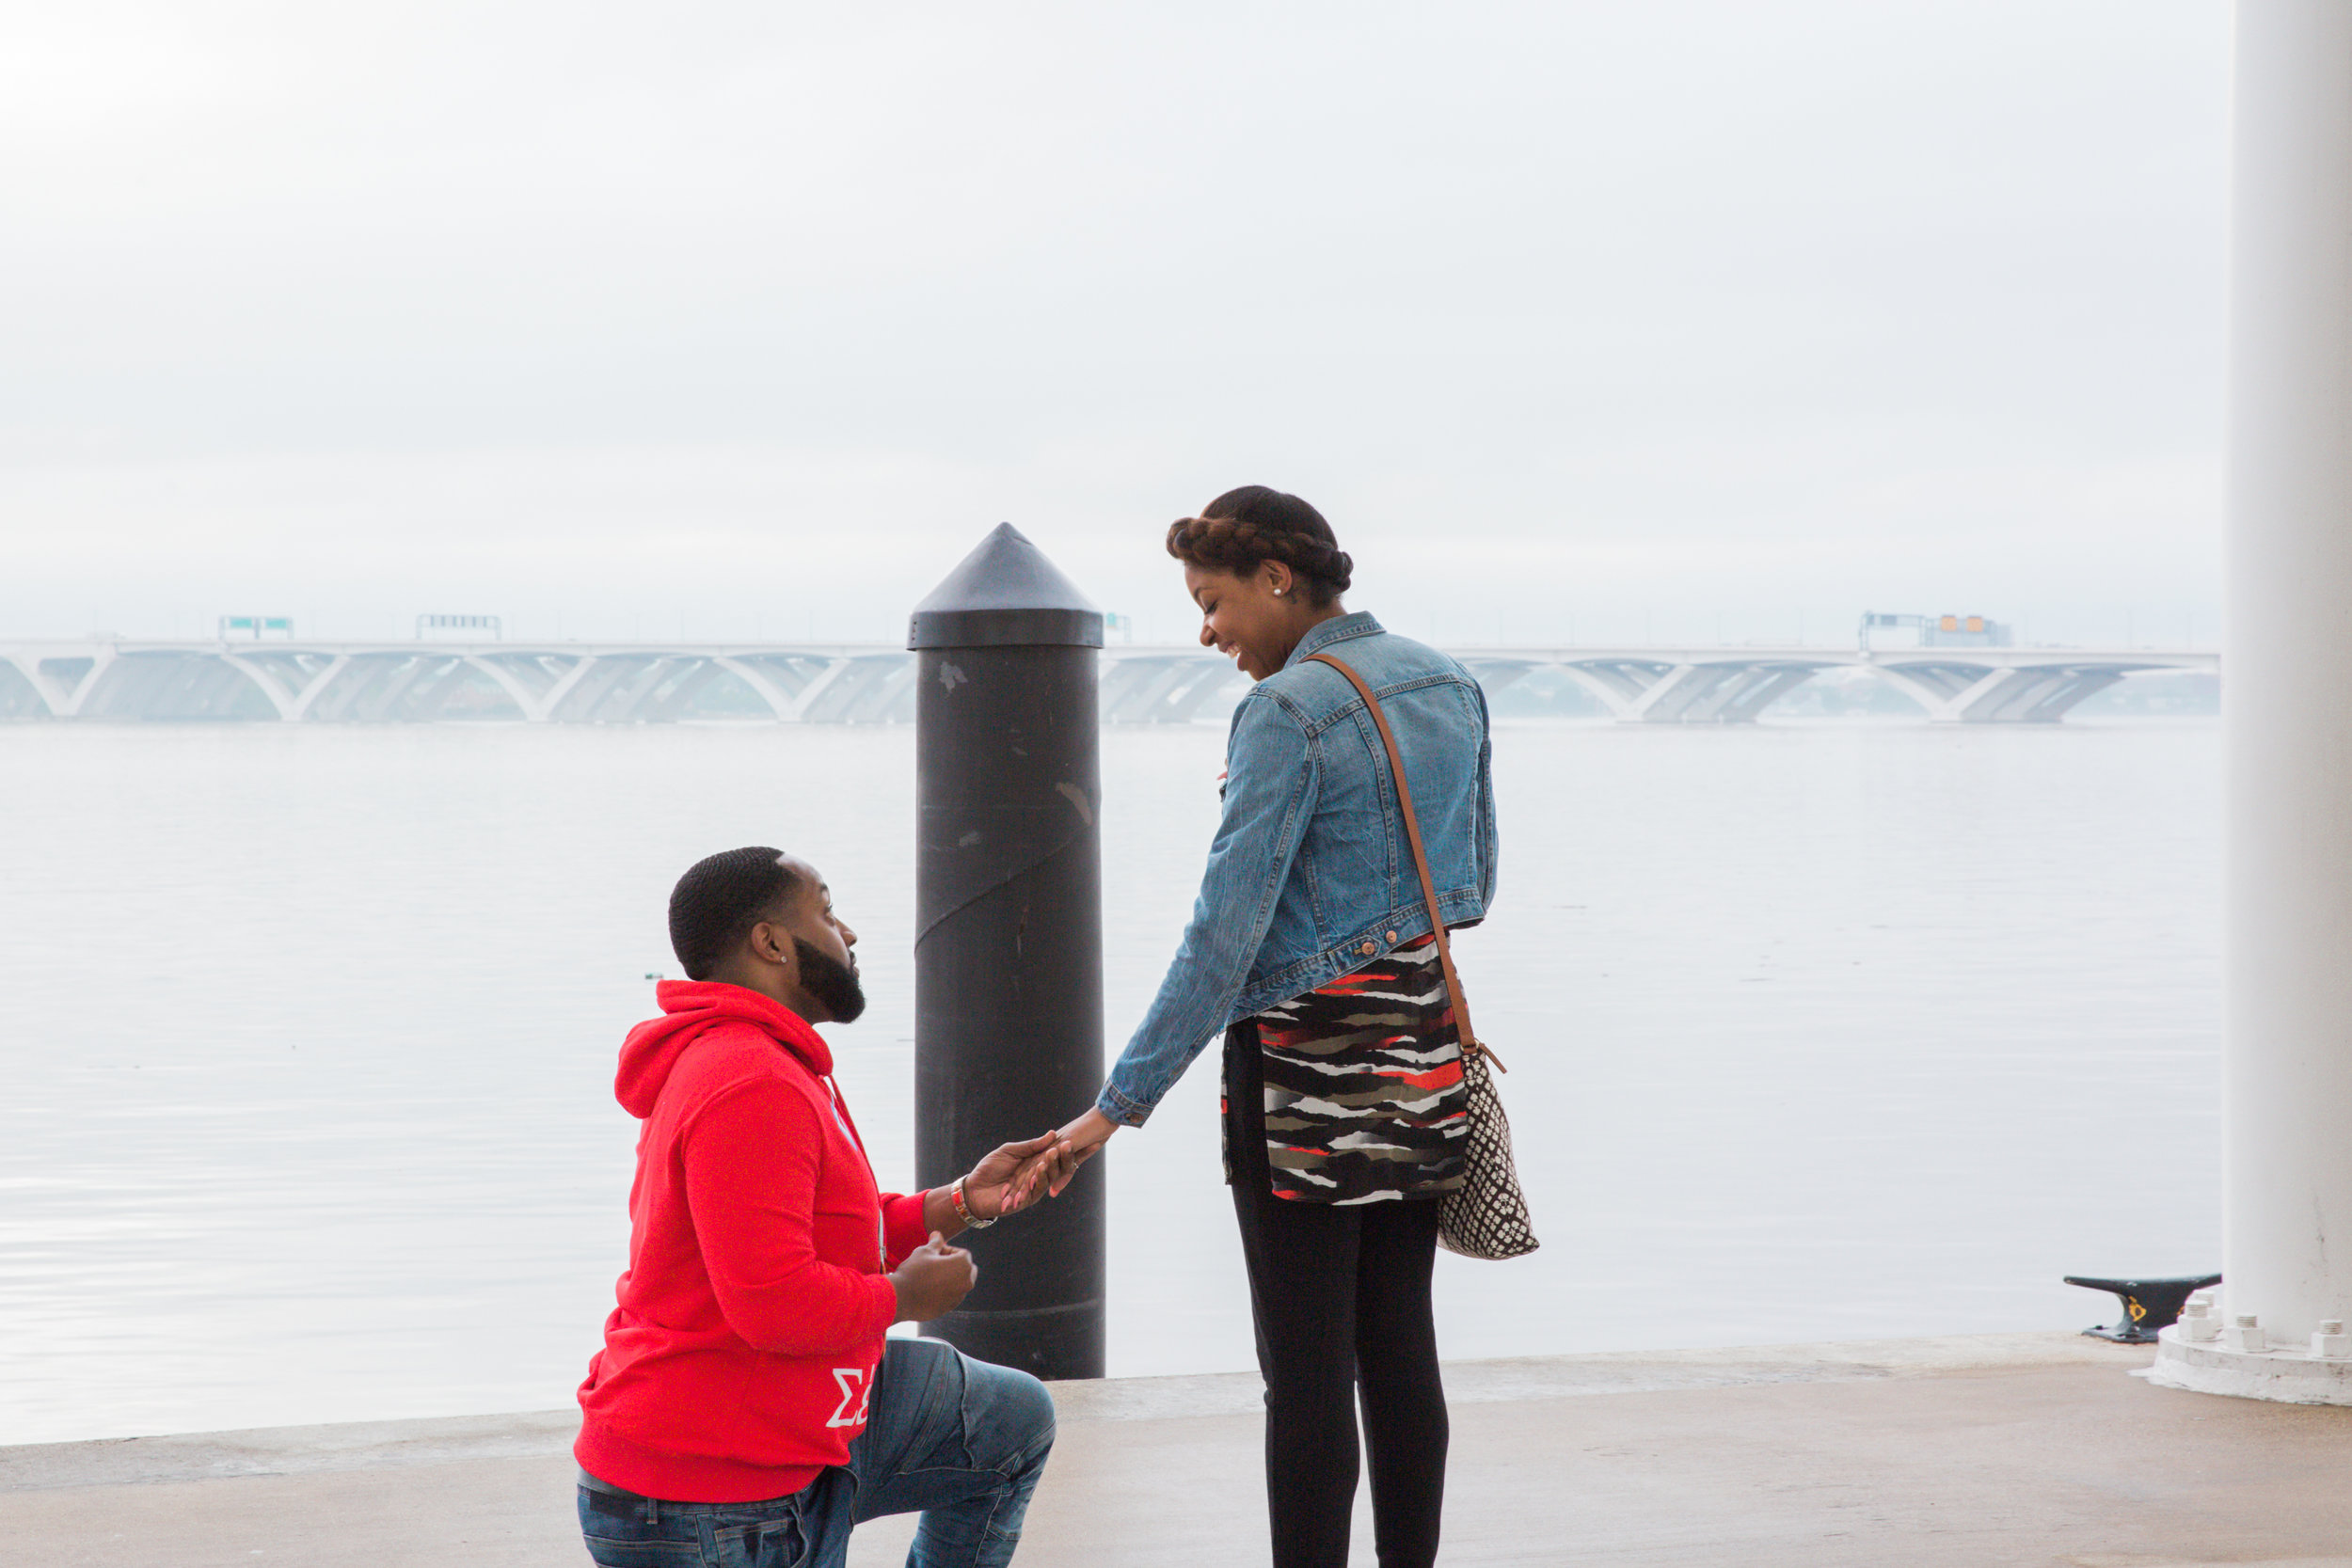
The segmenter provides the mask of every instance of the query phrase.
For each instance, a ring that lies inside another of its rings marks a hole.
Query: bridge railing
[[[837,644],[678,646],[493,643],[317,644],[123,641],[0,644],[0,720],[644,723],[714,721],[881,725],[912,721],[914,657],[898,648]],[[1878,651],[1789,648],[1467,648],[1456,653],[1491,694],[1502,694],[1542,672],[1546,689],[1580,700],[1568,708],[1642,723],[1748,723],[1827,670],[1865,670],[1937,722],[2053,723],[2085,699],[2132,675],[2165,671],[2218,671],[2219,655],[2204,650],[1948,649]],[[1104,720],[1120,723],[1183,723],[1221,714],[1248,684],[1229,663],[1200,648],[1116,647],[1104,650],[1100,688]]]

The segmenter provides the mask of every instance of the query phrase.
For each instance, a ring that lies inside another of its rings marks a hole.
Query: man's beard
[[[802,988],[826,1009],[834,1021],[846,1023],[856,1020],[867,1005],[855,970],[835,960],[804,941],[794,938]]]

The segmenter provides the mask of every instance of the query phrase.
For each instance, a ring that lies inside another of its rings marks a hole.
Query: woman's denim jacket
[[[1096,1105],[1111,1120],[1138,1126],[1216,1032],[1276,1003],[1308,992],[1429,930],[1428,917],[1381,738],[1365,705],[1341,673],[1309,658],[1325,650],[1351,664],[1378,695],[1403,756],[1443,917],[1449,927],[1482,920],[1495,893],[1497,848],[1486,700],[1475,679],[1450,657],[1383,629],[1368,612],[1325,621],[1303,637],[1283,667],[1247,693],[1231,722],[1222,816],[1192,917],[1159,992],[1116,1064]]]

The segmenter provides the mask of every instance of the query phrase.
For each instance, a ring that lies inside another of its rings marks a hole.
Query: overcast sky
[[[895,639],[907,608],[997,520],[1014,521],[1149,637],[1191,635],[1163,529],[1231,484],[1276,483],[1318,503],[1360,562],[1354,606],[1449,641],[1796,636],[1846,641],[1857,610],[1979,610],[2022,618],[2033,639],[2208,641],[2217,633],[2228,38],[2224,0],[1623,0],[1498,4],[604,4],[5,0],[0,69],[0,636],[191,635],[232,610],[294,614],[306,634],[387,638],[421,611],[501,614],[517,636]]]

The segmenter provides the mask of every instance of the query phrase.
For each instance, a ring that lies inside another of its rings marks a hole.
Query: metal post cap
[[[907,646],[911,649],[1022,645],[1104,646],[1104,614],[1024,535],[1007,522],[994,529],[912,612]]]

